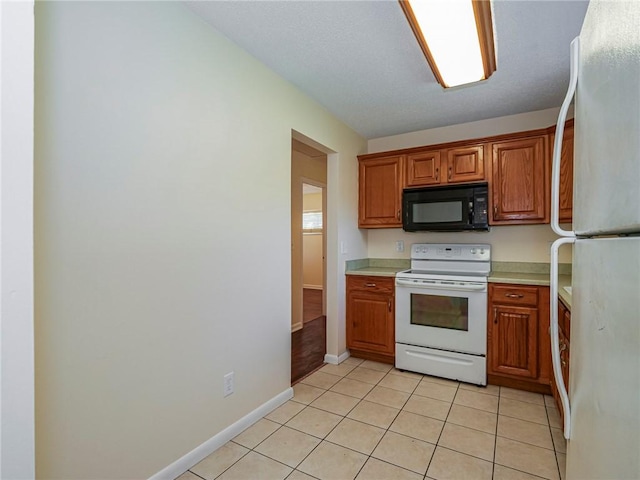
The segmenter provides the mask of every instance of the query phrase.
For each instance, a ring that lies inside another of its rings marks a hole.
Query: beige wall
[[[410,258],[410,243],[435,243],[439,242],[478,243],[488,243],[492,245],[492,258],[496,261],[549,262],[549,243],[558,238],[548,225],[531,225],[529,226],[509,226],[493,227],[489,233],[408,233],[400,229],[372,229],[368,231],[368,256],[372,258]],[[476,138],[548,127],[555,124],[559,109],[544,110],[428,130],[369,140],[368,145],[368,153]],[[560,251],[560,262],[571,263],[571,246],[565,246]],[[395,252],[395,243],[398,239],[405,242],[405,251],[401,253]]]
[[[508,226],[492,227],[490,232],[475,233],[471,232],[439,233],[428,232],[424,233],[414,232],[405,232],[401,229],[382,229],[369,232],[369,258],[410,258],[410,244],[415,243],[487,243],[492,245],[492,261],[541,262],[545,263],[549,262],[549,253],[550,245],[557,237],[548,225],[524,225],[522,226]],[[571,263],[571,250],[569,246],[563,246],[560,252],[560,261],[564,263]],[[395,242],[401,240],[405,245],[405,251],[401,253],[395,252]]]
[[[328,352],[337,356],[344,351],[344,260],[366,256],[365,238],[357,228],[356,155],[365,151],[365,141],[317,104],[205,24],[178,2],[37,2],[36,11],[35,240],[36,443],[38,478],[148,478],[290,387],[291,135],[313,139],[333,152],[328,159],[329,210],[328,295]],[[222,398],[223,374],[235,371],[235,394]],[[337,253],[341,241],[350,247],[347,256]]]
[[[303,199],[303,211],[322,211],[322,193],[307,193],[309,194],[304,194]]]
[[[390,150],[463,140],[549,127],[556,123],[560,107],[549,109],[454,125],[368,140],[368,153],[372,153]],[[569,119],[573,117],[573,109],[571,108],[568,115]]]
[[[324,280],[323,269],[323,234],[319,232],[315,233],[303,234],[303,283],[305,287],[311,287],[322,288]],[[310,193],[303,196],[303,211],[322,211],[323,205],[322,193]]]
[[[320,233],[303,234],[303,283],[305,288],[314,288],[321,289],[323,286],[323,269],[322,261],[323,235]]]

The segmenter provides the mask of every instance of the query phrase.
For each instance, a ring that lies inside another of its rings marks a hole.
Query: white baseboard
[[[321,285],[313,285],[303,284],[303,288],[308,289],[319,290],[323,290],[323,286]]]
[[[350,353],[349,351],[345,351],[340,355],[339,356],[335,355],[325,354],[324,360],[326,364],[327,363],[336,365],[341,363],[345,360],[350,357]]]
[[[162,470],[150,477],[149,480],[172,480],[182,474],[246,429],[278,407],[293,397],[293,389],[290,387],[266,402],[233,424],[223,430],[196,448]]]
[[[292,324],[291,331],[293,333],[303,328],[303,322],[298,322],[294,324]]]

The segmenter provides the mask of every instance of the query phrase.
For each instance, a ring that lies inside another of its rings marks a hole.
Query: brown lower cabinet
[[[558,306],[559,345],[560,349],[560,360],[564,386],[567,391],[569,391],[569,369],[570,347],[570,334],[571,312],[559,299]],[[553,372],[551,370],[551,390],[560,414],[562,423],[564,420],[563,409],[559,393],[557,389]]]
[[[540,286],[501,284],[491,284],[489,286],[487,342],[488,340],[487,363],[488,383],[541,393],[550,394],[551,362],[549,327],[549,288]]]
[[[395,356],[395,314],[394,277],[347,275],[346,280],[347,287],[346,296],[346,335],[347,345],[352,356],[393,364]]]

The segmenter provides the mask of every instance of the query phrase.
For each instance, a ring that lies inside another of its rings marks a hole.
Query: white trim
[[[317,290],[323,290],[323,286],[321,285],[317,285],[305,284],[304,283],[303,288]]]
[[[293,390],[290,386],[288,389],[277,395],[248,414],[233,424],[223,430],[199,446],[162,470],[150,477],[150,480],[172,480],[181,475],[243,431],[255,423],[273,410],[281,405],[293,397]]]
[[[0,110],[0,361],[0,478],[22,479],[35,478],[34,357],[33,201],[34,135],[34,2],[29,0],[10,2],[0,1]]]
[[[303,328],[303,322],[297,322],[293,324],[292,323],[291,332],[293,333]]]
[[[345,351],[345,352],[338,356],[329,354],[325,354],[324,360],[326,364],[327,363],[337,365],[341,363],[351,356],[349,351]]]

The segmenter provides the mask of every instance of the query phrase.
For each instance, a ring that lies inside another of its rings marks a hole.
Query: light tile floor
[[[509,480],[564,479],[566,445],[562,435],[559,416],[552,397],[495,386],[481,387],[397,370],[386,364],[351,358],[339,365],[326,365],[294,386],[295,397],[266,416],[178,478],[182,480],[245,479],[359,479]]]

